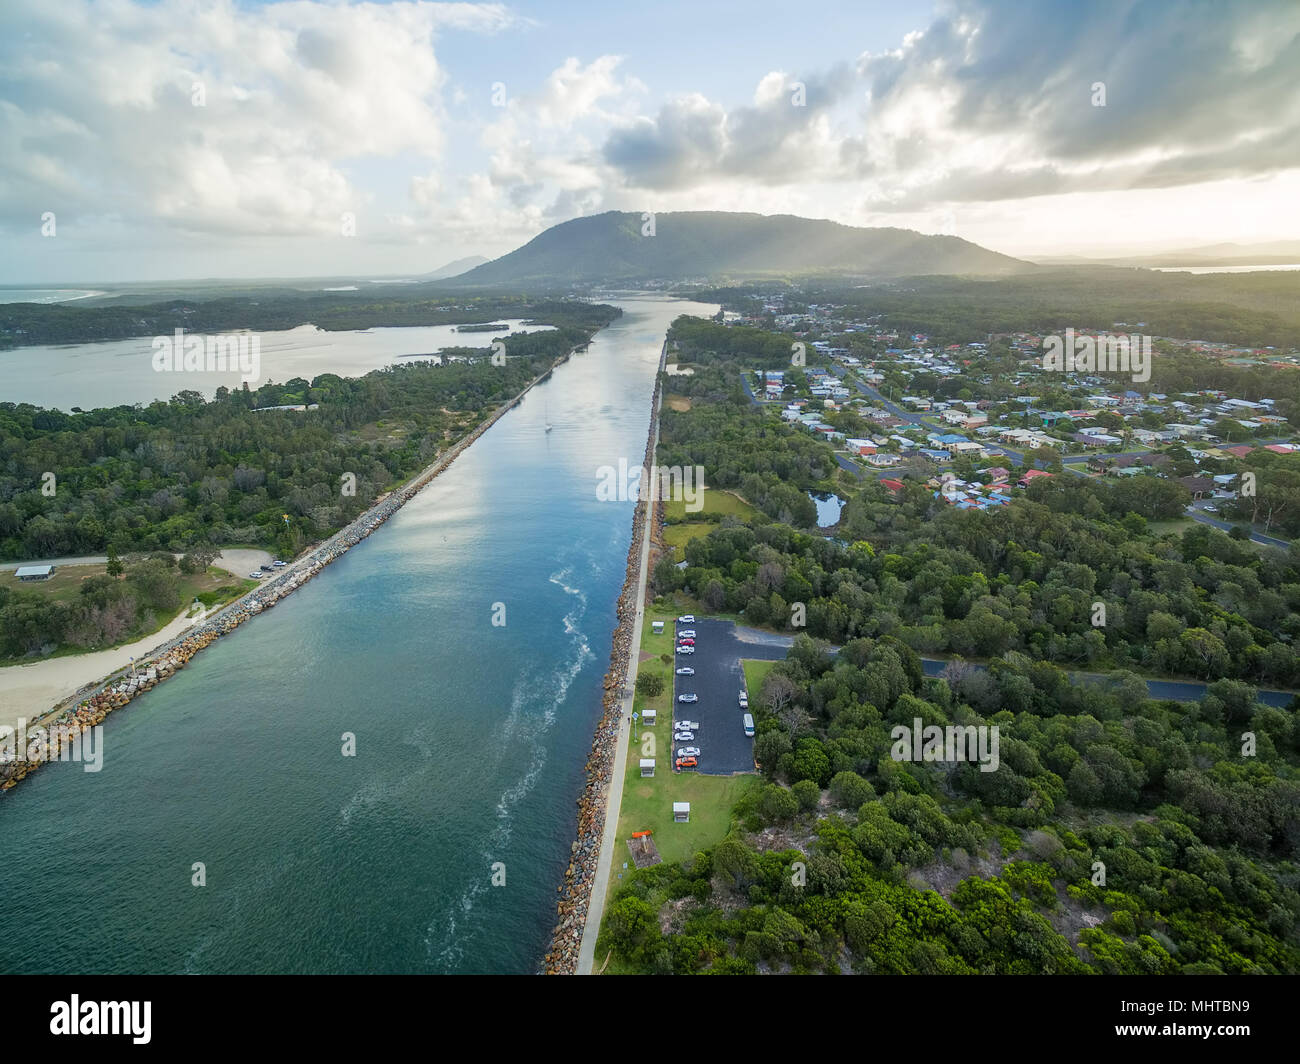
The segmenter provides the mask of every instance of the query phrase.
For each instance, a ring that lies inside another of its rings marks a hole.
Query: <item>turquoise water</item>
[[[281,604],[198,655],[182,673],[105,721],[103,771],[91,774],[70,763],[46,766],[0,800],[0,972],[532,972],[548,944],[600,698],[629,541],[633,503],[596,500],[597,467],[643,457],[654,377],[664,331],[679,312],[713,313],[717,308],[653,299],[627,299],[623,316],[503,419],[388,524]],[[340,756],[344,732],[356,735],[357,757]],[[205,863],[207,886],[191,886],[192,864]],[[492,886],[493,864],[504,864],[505,886]],[[505,606],[505,627],[492,625],[496,602]]]

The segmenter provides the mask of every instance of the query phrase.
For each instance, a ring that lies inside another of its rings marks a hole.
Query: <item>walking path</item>
[[[614,857],[626,767],[629,755],[635,679],[639,662],[646,591],[650,576],[648,562],[655,516],[653,503],[647,503],[646,518],[643,523],[635,618],[623,685],[624,696],[620,717],[618,741],[605,806],[605,817],[598,860],[581,941],[576,975],[592,975],[596,942],[600,930]],[[649,453],[652,460],[657,451],[659,429],[656,409],[654,438]]]

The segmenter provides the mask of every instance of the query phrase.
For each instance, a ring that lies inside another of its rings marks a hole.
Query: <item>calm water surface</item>
[[[660,343],[671,320],[683,312],[711,314],[718,308],[651,298],[619,300],[626,313],[503,419],[394,519],[286,601],[204,651],[181,674],[106,720],[104,769],[92,775],[71,764],[48,765],[0,800],[0,972],[531,972],[540,960],[554,924],[555,890],[566,867],[629,543],[633,502],[598,502],[596,467],[642,460]],[[205,863],[207,886],[191,886],[194,862]],[[340,756],[346,732],[356,735],[357,757]],[[490,885],[495,863],[504,865],[505,887]],[[496,603],[504,603],[506,626],[491,625]]]

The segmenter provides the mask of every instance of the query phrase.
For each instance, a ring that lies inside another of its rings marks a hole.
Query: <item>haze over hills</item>
[[[1036,266],[952,236],[933,236],[897,228],[857,228],[825,220],[726,212],[684,212],[655,214],[653,235],[643,235],[643,215],[629,212],[609,212],[564,222],[545,231],[520,248],[456,277],[455,286],[557,285],[642,282],[651,280],[724,279],[770,279],[801,276],[886,277],[943,274],[974,276],[1002,276],[1036,270]]]
[[[1300,262],[1300,240],[1279,240],[1267,242],[1245,244],[1237,243],[1223,243],[1125,256],[1062,256],[1035,258],[1040,264],[1073,265],[1112,265],[1158,267],[1175,267],[1269,265],[1291,264]]]
[[[475,255],[454,260],[433,271],[423,274],[421,279],[436,280],[454,277],[490,261],[486,256]]]

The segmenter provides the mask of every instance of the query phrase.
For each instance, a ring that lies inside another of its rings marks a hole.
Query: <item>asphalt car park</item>
[[[777,642],[742,640],[733,622],[696,617],[691,623],[676,622],[676,630],[691,629],[696,632],[696,653],[688,659],[695,675],[674,675],[674,706],[680,706],[679,717],[687,717],[701,725],[690,743],[674,743],[674,762],[677,746],[699,747],[698,766],[689,770],[706,774],[725,775],[754,770],[753,738],[745,735],[742,720],[745,712],[754,713],[754,702],[747,711],[739,705],[739,693],[746,687],[741,659],[784,660],[788,652],[788,639]],[[699,701],[687,705],[677,703],[678,695],[696,693]]]

